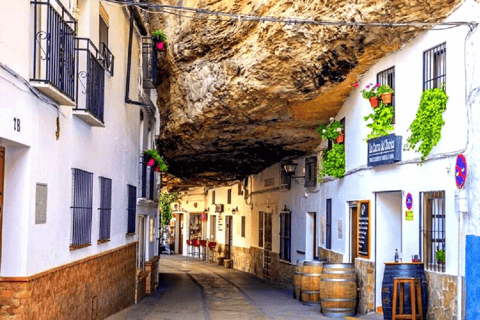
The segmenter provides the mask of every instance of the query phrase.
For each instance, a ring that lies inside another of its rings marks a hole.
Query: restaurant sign
[[[368,143],[368,155],[367,166],[375,166],[394,163],[395,162],[401,161],[402,137],[394,134],[390,134],[390,135],[369,140]]]

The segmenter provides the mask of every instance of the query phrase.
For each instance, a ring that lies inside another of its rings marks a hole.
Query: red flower
[[[156,44],[156,48],[160,51],[163,51],[165,48],[165,44],[164,42],[160,42]]]
[[[155,167],[154,171],[157,172],[161,171],[159,170],[161,169],[157,166],[158,167]]]
[[[360,85],[357,83],[355,83],[355,87],[358,87]]]
[[[153,159],[150,159],[147,163],[148,166],[153,166],[155,162],[156,161],[152,158]]]
[[[379,87],[379,83],[378,82],[375,86],[375,87]]]

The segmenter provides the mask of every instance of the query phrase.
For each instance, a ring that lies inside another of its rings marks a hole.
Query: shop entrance
[[[377,311],[382,306],[381,295],[382,284],[385,266],[385,262],[394,262],[396,249],[398,249],[400,259],[401,258],[402,246],[402,191],[392,191],[390,192],[384,192],[376,193],[376,235],[375,239],[376,249],[375,251],[376,255],[375,259],[376,263],[375,299]]]
[[[306,248],[305,254],[307,259],[312,260],[317,256],[316,244],[317,242],[316,236],[317,234],[317,229],[316,212],[308,212],[306,216],[306,231],[307,229],[306,238],[306,244],[305,248]]]

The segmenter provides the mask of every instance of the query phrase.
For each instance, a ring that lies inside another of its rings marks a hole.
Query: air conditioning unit
[[[222,204],[216,204],[215,207],[215,212],[220,213],[222,213],[224,210],[224,205]]]

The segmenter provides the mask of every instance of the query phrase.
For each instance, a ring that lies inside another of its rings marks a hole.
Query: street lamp
[[[283,168],[284,166],[285,173],[293,178],[305,178],[305,176],[294,176],[296,169],[296,168],[298,165],[298,164],[293,162],[290,160],[286,161],[288,162],[283,163]]]

